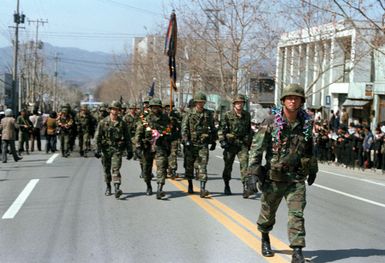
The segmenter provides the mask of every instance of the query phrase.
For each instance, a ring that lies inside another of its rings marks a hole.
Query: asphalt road
[[[7,164],[0,164],[0,262],[182,262],[290,262],[291,251],[287,244],[287,210],[284,200],[279,208],[276,225],[271,234],[272,247],[277,251],[274,258],[263,258],[260,253],[260,236],[255,224],[260,206],[259,195],[246,200],[242,198],[242,188],[239,178],[239,162],[234,164],[233,179],[231,183],[233,196],[223,196],[223,183],[221,177],[223,167],[222,152],[218,149],[211,153],[208,170],[210,178],[207,187],[211,194],[211,198],[199,199],[199,194],[187,195],[187,183],[183,178],[183,169],[181,159],[179,163],[181,178],[167,181],[164,189],[168,196],[163,200],[156,200],[155,196],[145,196],[146,185],[139,176],[139,162],[124,160],[122,170],[123,177],[122,188],[124,193],[119,200],[104,196],[104,185],[100,160],[92,157],[82,158],[75,152],[68,158],[37,151],[25,156],[23,160],[16,163],[10,158]],[[368,171],[350,170],[332,165],[320,164],[320,172],[314,185],[307,188],[308,201],[305,213],[307,235],[304,253],[309,262],[385,262],[385,223],[385,175]],[[198,191],[199,182],[195,181],[195,190]],[[152,186],[156,190],[156,181]]]

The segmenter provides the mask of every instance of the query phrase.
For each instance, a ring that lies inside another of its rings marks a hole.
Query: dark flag
[[[148,90],[148,94],[147,95],[151,97],[155,96],[154,95],[155,89],[155,81],[153,81],[152,84]]]
[[[176,63],[175,59],[177,44],[177,24],[175,11],[173,10],[172,14],[171,14],[168,28],[165,41],[165,45],[164,52],[169,58],[169,66],[170,78],[171,86],[174,91],[177,91],[176,82]]]

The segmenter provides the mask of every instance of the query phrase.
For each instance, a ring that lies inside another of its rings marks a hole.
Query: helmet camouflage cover
[[[238,102],[246,102],[246,96],[242,94],[240,94],[236,95],[233,99],[233,103]]]
[[[111,109],[112,108],[116,108],[121,109],[121,103],[118,101],[114,101],[110,104],[109,108]]]
[[[304,88],[298,84],[289,84],[285,87],[284,88],[281,96],[281,100],[282,100],[287,96],[298,96],[305,100],[305,97]]]
[[[150,108],[152,106],[157,106],[162,107],[162,101],[158,98],[154,98],[150,100],[149,104]]]
[[[194,102],[200,102],[205,101],[203,102],[207,101],[207,97],[204,93],[200,92],[199,92],[195,94],[194,98]]]

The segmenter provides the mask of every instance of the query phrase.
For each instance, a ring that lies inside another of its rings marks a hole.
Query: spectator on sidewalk
[[[18,128],[16,123],[14,117],[12,116],[13,114],[11,109],[6,109],[5,112],[5,117],[1,120],[0,125],[1,134],[2,140],[2,162],[5,163],[7,162],[7,158],[8,146],[10,149],[10,151],[15,161],[16,162],[22,159],[22,158],[18,156],[15,148],[16,128]]]
[[[41,151],[41,130],[43,126],[43,119],[42,117],[37,110],[33,110],[33,116],[32,114],[29,118],[33,126],[32,130],[31,139],[31,145],[30,149],[32,153],[34,151],[35,139],[36,141],[38,151]]]

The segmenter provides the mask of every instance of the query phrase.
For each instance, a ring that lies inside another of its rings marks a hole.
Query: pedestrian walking
[[[5,163],[7,162],[7,158],[8,148],[9,146],[10,152],[13,156],[15,163],[23,158],[18,156],[15,148],[16,128],[18,128],[18,125],[17,125],[13,116],[12,117],[13,113],[11,109],[6,109],[4,113],[5,117],[1,119],[0,126],[2,142],[2,162]]]

